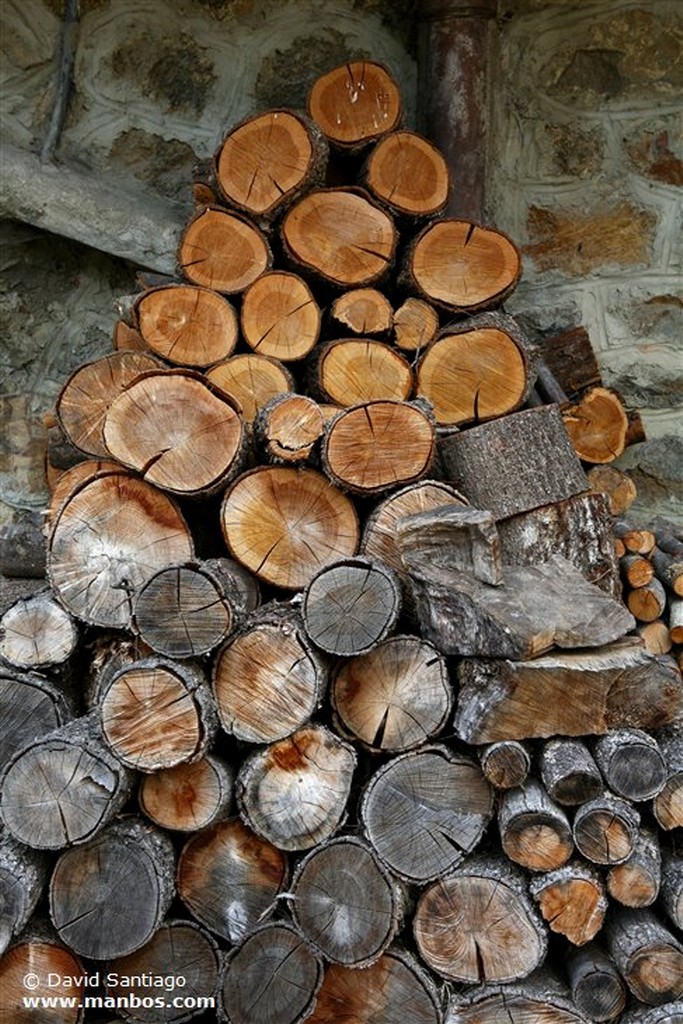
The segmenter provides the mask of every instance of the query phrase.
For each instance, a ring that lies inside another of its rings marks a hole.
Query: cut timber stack
[[[625,441],[625,413],[596,376],[570,381],[574,362],[531,345],[515,320],[497,308],[519,281],[522,260],[514,243],[494,227],[441,217],[452,184],[444,159],[431,143],[403,127],[402,97],[386,67],[366,60],[334,69],[313,84],[306,114],[282,107],[246,119],[227,133],[206,179],[194,185],[199,207],[179,242],[179,279],[157,280],[123,303],[112,353],[77,370],[64,384],[50,428],[47,581],[4,586],[0,642],[0,902],[4,1020],[38,1020],[20,1009],[26,973],[101,977],[97,991],[77,989],[113,1018],[154,1023],[220,1020],[234,1024],[522,1024],[628,1020],[671,1024],[683,997],[682,886],[683,684],[675,659],[635,627],[646,608],[668,587],[670,643],[677,644],[680,545],[662,534],[653,553],[613,521],[617,487],[586,475],[581,461],[600,464]],[[160,1006],[146,976],[185,977],[184,1004]],[[620,573],[633,589],[622,604]]]

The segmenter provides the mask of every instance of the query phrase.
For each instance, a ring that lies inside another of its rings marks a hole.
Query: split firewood
[[[554,870],[535,875],[530,882],[530,892],[538,904],[542,916],[552,932],[562,935],[574,946],[582,946],[591,941],[599,932],[603,926],[608,906],[607,896],[602,878],[594,868],[578,859],[573,859],[566,864]]]
[[[259,410],[254,422],[254,433],[259,449],[263,454],[265,461],[276,464],[297,465],[312,461],[324,433],[325,423],[323,415],[317,403],[309,396],[297,394],[283,394],[274,397]]]
[[[300,194],[310,188],[322,184],[327,167],[328,147],[319,127],[303,114],[285,109],[272,109],[241,121],[230,129],[216,153],[214,164],[215,181],[227,203],[258,219],[269,220]]]
[[[311,948],[298,931],[285,921],[265,924],[246,938],[240,945],[229,953],[221,981],[218,1020],[235,1024],[250,1024],[255,1021],[291,1024],[308,1019],[322,980],[323,970],[322,960]]]
[[[20,934],[29,921],[44,891],[49,875],[48,862],[44,854],[17,841],[5,826],[0,822],[0,905],[2,909],[0,920],[0,959],[4,954],[12,939]],[[0,966],[0,980],[2,977],[2,970]]]
[[[652,622],[648,623],[641,623],[636,627],[636,632],[645,646],[646,650],[655,655],[665,655],[672,651],[673,643],[670,634],[669,624],[663,619],[656,619]]]
[[[403,106],[399,87],[387,68],[378,62],[362,60],[345,63],[317,78],[308,95],[308,112],[332,144],[341,149],[354,150],[376,140],[399,126],[403,115]]]
[[[74,619],[55,599],[48,589],[13,604],[0,618],[0,657],[17,668],[28,670],[64,665],[75,652],[80,637]]]
[[[357,757],[353,748],[322,725],[311,724],[299,729],[291,735],[249,755],[243,761],[235,783],[236,798],[242,818],[255,832],[284,851],[307,850],[323,842],[331,836],[344,819]]]
[[[234,772],[230,764],[224,759],[212,754],[191,763],[184,763],[143,776],[138,795],[140,809],[156,825],[174,831],[191,832],[206,828],[215,822],[227,817],[232,803]]]
[[[574,846],[570,823],[564,811],[552,801],[542,785],[536,779],[530,778],[520,787],[506,790],[499,796],[498,823],[502,848],[511,861],[533,871],[551,872],[561,867],[571,856]]]
[[[439,316],[436,310],[426,301],[413,297],[408,297],[395,311],[393,317],[394,339],[398,348],[407,352],[417,352],[426,348],[435,337],[439,328]]]
[[[634,910],[616,906],[606,926],[608,951],[633,995],[646,1004],[654,1005],[683,997],[683,946],[673,934],[647,909]]]
[[[170,906],[174,893],[174,855],[171,840],[159,830],[133,817],[124,817],[111,824],[90,841],[64,852],[56,863],[50,883],[50,915],[60,937],[77,954],[96,960],[106,960],[133,952],[149,941],[160,926]]]
[[[635,845],[627,860],[620,864],[612,865],[608,871],[606,881],[609,894],[622,905],[635,908],[649,906],[656,900],[659,894],[661,882],[661,852],[656,834],[648,829],[641,829],[637,836]]]
[[[500,546],[496,526],[490,512],[453,504],[420,512],[399,520],[396,525],[396,540],[402,556],[404,570],[410,575],[411,569],[432,565],[448,572],[465,573],[484,583],[496,586],[501,585],[503,569],[500,557]]]
[[[521,274],[521,256],[516,246],[508,236],[495,229],[460,220],[442,219],[434,222],[420,232],[409,248],[401,276],[401,282],[413,293],[440,308],[457,313],[478,311],[497,305],[515,289]]]
[[[207,288],[189,285],[174,284],[145,291],[135,302],[134,315],[141,336],[151,350],[169,362],[185,366],[203,368],[227,358],[232,354],[239,336],[239,321],[233,306],[222,296]]]
[[[571,953],[567,963],[567,968],[572,997],[577,1009],[591,1021],[602,1023],[615,1021],[626,1007],[628,994],[625,984],[614,963],[598,944],[592,943]]]
[[[259,409],[271,399],[282,393],[294,391],[294,381],[289,371],[277,360],[270,357],[253,353],[240,353],[209,368],[206,373],[208,379],[230,395],[239,405],[245,423],[252,423]]]
[[[683,644],[683,599],[672,599],[669,604],[669,636],[673,644]]]
[[[380,341],[367,338],[350,339],[344,338],[327,342],[316,351],[315,390],[328,401],[344,407],[382,400],[406,401],[411,397],[413,386],[412,370],[406,358],[397,351]]]
[[[400,752],[421,746],[440,732],[450,717],[453,699],[446,661],[430,643],[414,636],[393,636],[381,642],[370,652],[341,662],[332,681],[330,697],[337,723],[343,734],[356,739],[373,751]]]
[[[383,279],[392,265],[397,243],[397,232],[390,216],[360,189],[347,188],[314,190],[295,203],[286,214],[281,229],[282,238],[287,256],[298,267],[328,282],[345,289],[373,284]]]
[[[276,900],[287,884],[289,872],[286,855],[264,839],[257,836],[238,817],[221,821],[189,838],[179,856],[177,874],[178,895],[192,915],[210,931],[234,944],[243,940],[276,904]],[[219,892],[229,893],[229,899],[216,898]]]
[[[372,149],[361,175],[361,180],[378,201],[386,205],[395,216],[413,218],[430,217],[442,212],[448,201],[451,182],[450,172],[445,158],[437,148],[425,138],[415,132],[403,130],[386,134]]]
[[[210,206],[202,209],[188,222],[180,241],[177,257],[180,270],[190,283],[228,294],[235,294],[243,291],[272,266],[272,255],[267,239],[254,223],[243,217],[219,207]]]
[[[637,491],[635,483],[625,472],[621,471],[610,465],[592,465],[586,473],[591,492],[606,494],[609,501],[610,511],[613,516],[620,516],[630,508],[637,496]]]
[[[504,1021],[510,1024],[526,1024],[531,1021],[541,1021],[545,1024],[587,1024],[587,1018],[576,1007],[566,986],[544,965],[522,980],[502,985],[496,984],[471,986],[453,995],[445,1024],[500,1024]]]
[[[506,790],[524,785],[531,767],[531,759],[528,747],[516,740],[506,740],[484,746],[479,751],[479,758],[483,773],[488,782],[497,789]]]
[[[683,1004],[679,1001],[667,1003],[653,1008],[640,1003],[633,1003],[631,1009],[624,1015],[620,1024],[683,1024]]]
[[[305,586],[319,568],[337,559],[355,555],[358,544],[359,528],[357,514],[350,500],[323,475],[314,470],[274,466],[257,468],[243,474],[226,491],[221,510],[221,525],[228,548],[233,556],[261,580],[285,589],[299,589]]]
[[[656,740],[643,730],[634,728],[623,728],[614,730],[595,741],[593,752],[597,763],[608,787],[616,794],[632,801],[639,802],[650,799],[660,792],[666,781],[666,765]]]
[[[138,351],[148,351],[148,346],[138,329],[132,326],[125,319],[120,319],[115,323],[113,333],[113,348],[116,352],[125,350]]]
[[[373,288],[357,288],[345,292],[333,301],[330,311],[331,320],[339,324],[345,332],[349,331],[354,335],[386,335],[392,328],[394,316],[390,302],[383,292]]]
[[[650,582],[636,589],[632,589],[626,596],[626,603],[633,616],[640,622],[649,623],[661,618],[666,608],[667,600],[665,589],[659,580],[655,576]]]
[[[659,827],[667,831],[683,826],[683,739],[682,718],[680,714],[672,724],[657,734],[658,743],[666,764],[667,776],[664,786],[654,798],[652,804],[652,809]]]
[[[477,846],[493,813],[493,793],[477,762],[440,745],[433,745],[399,755],[374,773],[367,786],[361,803],[361,816],[366,833],[377,854],[393,873],[408,881],[420,883],[433,880],[452,870]]]
[[[65,691],[64,687],[36,673],[20,672],[0,665],[0,721],[2,725],[0,732],[0,771],[24,747],[61,727],[73,718],[75,702],[72,695]]]
[[[263,274],[248,287],[243,297],[240,319],[243,336],[250,348],[259,355],[271,357],[284,362],[300,360],[312,350],[319,338],[321,327],[321,311],[307,283],[297,274],[275,270]]]
[[[657,536],[652,530],[646,529],[637,529],[627,522],[619,519],[614,522],[614,530],[615,536],[623,540],[626,548],[629,552],[645,555],[649,555],[657,544]]]
[[[627,414],[619,397],[614,392],[597,386],[584,394],[578,404],[563,407],[562,412],[563,421],[576,451],[582,461],[594,464],[603,464],[612,462],[622,454],[626,446],[626,436],[628,425]]]
[[[543,962],[547,947],[547,932],[528,895],[526,880],[520,870],[505,860],[475,856],[468,859],[461,867],[432,883],[419,897],[413,921],[413,930],[418,949],[424,962],[441,977],[466,984],[504,983],[526,976]]]
[[[543,783],[552,799],[563,805],[578,805],[596,798],[602,793],[604,786],[602,776],[588,747],[582,740],[562,737],[551,739],[542,745],[540,759],[540,769]]]
[[[241,630],[220,648],[214,662],[212,683],[221,724],[224,731],[244,742],[263,744],[282,739],[304,726],[320,705],[327,685],[329,667],[326,659],[310,642],[300,618],[290,607],[267,605],[246,622]]]
[[[38,849],[58,849],[90,839],[104,827],[124,805],[132,791],[133,775],[106,747],[96,714],[74,720],[23,748],[7,766],[2,775],[2,815],[5,825],[19,842]],[[39,798],[35,797],[35,781],[38,777],[42,782]]]
[[[185,496],[204,494],[220,489],[239,471],[244,454],[245,439],[243,421],[232,399],[201,375],[192,370],[165,370],[141,375],[114,400],[107,410],[104,427],[104,439],[110,455],[142,476],[147,482],[168,491]]]
[[[360,839],[353,837],[340,837],[323,844],[309,853],[298,865],[290,888],[292,895],[291,910],[295,922],[310,945],[328,961],[334,964],[357,967],[369,966],[383,954],[395,935],[404,911],[403,892],[391,875],[385,870],[370,847]]]
[[[79,1005],[88,993],[83,980],[87,973],[78,956],[47,929],[32,929],[20,938],[7,952],[0,962],[0,1007],[3,1012],[7,1011],[6,1021],[15,1020],[23,1024],[44,1011],[25,1008],[24,998],[38,992],[47,993],[55,1000],[55,1006],[46,1011],[52,1024],[81,1024],[82,1010]],[[34,993],[27,989],[26,977],[38,982]]]
[[[629,802],[606,791],[598,797],[581,805],[577,810],[574,818],[573,829],[574,840],[579,851],[589,862],[601,865],[614,865],[624,863],[632,854],[638,841],[640,818],[638,810]]]

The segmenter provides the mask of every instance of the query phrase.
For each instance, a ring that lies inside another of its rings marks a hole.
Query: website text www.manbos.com
[[[122,1010],[137,1009],[215,1009],[215,998],[200,996],[175,996],[169,999],[163,996],[141,996],[131,993],[127,995],[96,995],[79,997],[73,996],[43,996],[35,995],[22,997],[22,1004],[25,1009],[49,1009],[62,1008]]]
[[[100,977],[100,972],[94,974],[76,977],[53,974],[41,977],[37,974],[29,973],[24,977],[24,988],[33,994],[21,996],[24,1009],[93,1009],[116,1010],[166,1009],[206,1010],[215,1008],[215,997],[175,993],[186,986],[186,980],[183,976],[146,974],[130,976],[111,972]],[[104,985],[106,994],[86,994],[87,988],[96,989]],[[51,994],[37,994],[36,989],[52,989]],[[73,994],[63,994],[65,989],[71,989]]]

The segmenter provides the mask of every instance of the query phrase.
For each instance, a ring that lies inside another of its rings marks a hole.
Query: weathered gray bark
[[[539,905],[540,911],[550,930],[563,936],[575,946],[582,946],[596,936],[603,926],[608,905],[607,897],[601,876],[592,866],[576,858],[556,870],[534,876],[530,882],[530,892]]]
[[[604,784],[599,770],[586,744],[581,739],[552,738],[541,747],[540,765],[541,775],[545,786],[552,798],[562,805],[573,805],[583,803],[598,796],[602,791]]]

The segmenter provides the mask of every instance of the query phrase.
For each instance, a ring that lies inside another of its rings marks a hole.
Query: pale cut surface
[[[237,293],[243,290],[268,269],[271,259],[269,248],[262,233],[254,226],[244,219],[221,209],[208,207],[188,224],[182,237],[178,252],[178,262],[185,276],[192,283],[229,294]]]
[[[347,407],[366,402],[386,399],[402,401],[409,398],[412,390],[413,380],[411,368],[407,360],[398,352],[379,341],[358,338],[332,342],[321,357],[319,372],[321,387],[332,403]]]
[[[232,353],[238,338],[238,319],[234,308],[224,297],[209,289],[188,285],[171,285],[146,291],[135,304],[140,333],[151,349],[168,361],[181,365],[205,367],[227,357]]]
[[[161,827],[182,831],[197,831],[207,826],[213,819],[217,806],[224,798],[222,781],[213,758],[203,758],[193,763],[184,763],[143,776],[140,788],[139,801],[143,812]]]
[[[446,161],[437,148],[418,134],[408,131],[397,131],[386,136],[377,143],[368,161],[365,183],[375,196],[399,213],[415,216],[433,215],[443,209],[448,199],[450,176]]]

